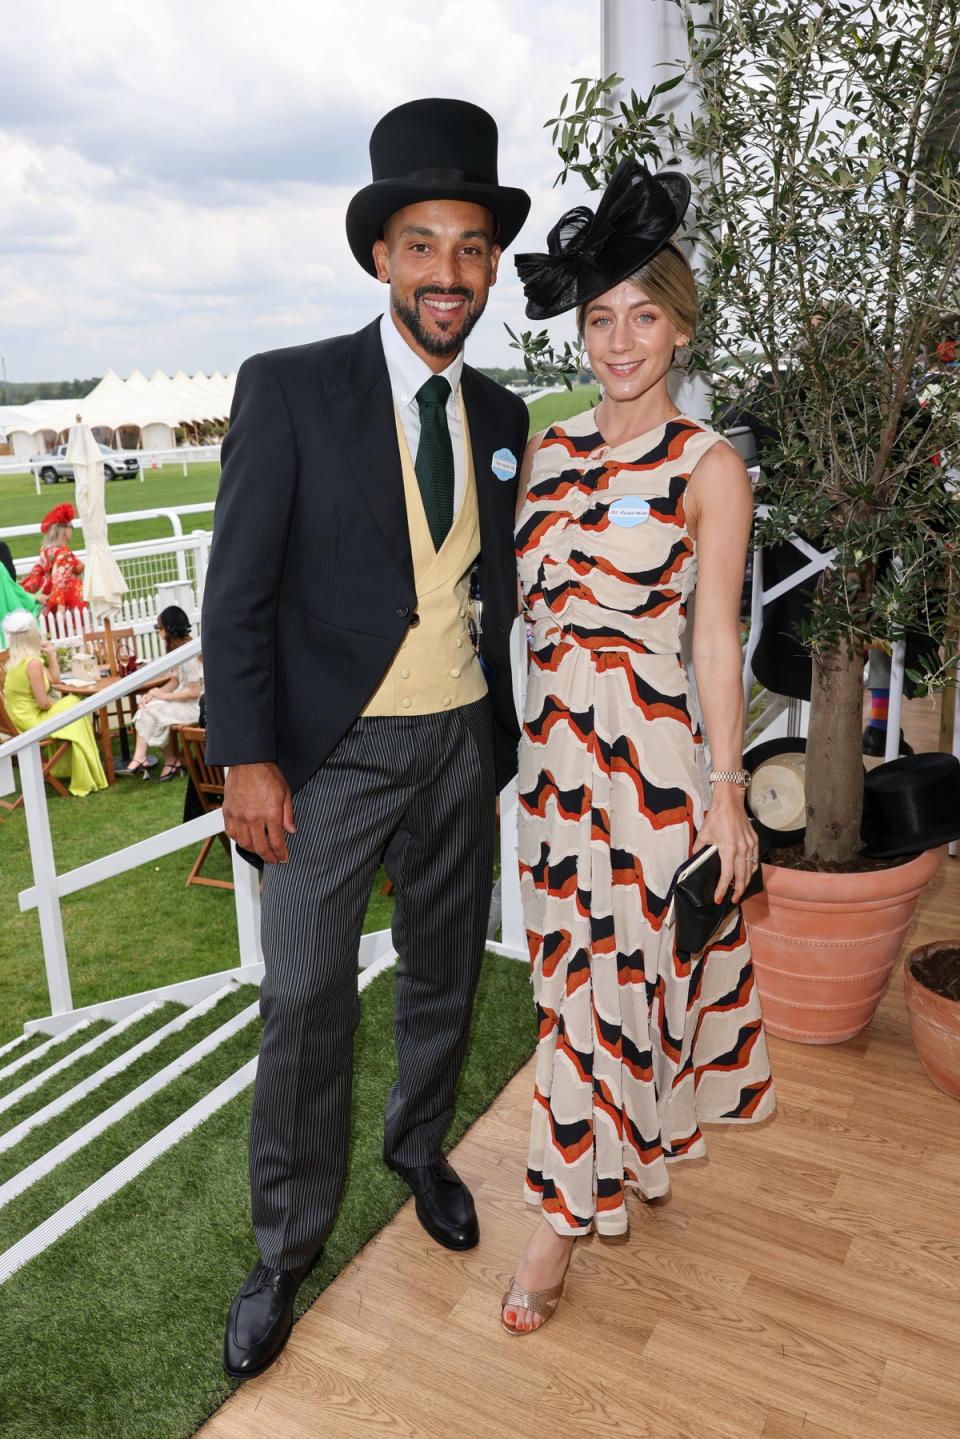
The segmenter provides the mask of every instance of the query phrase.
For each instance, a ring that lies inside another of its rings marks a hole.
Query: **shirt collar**
[[[416,405],[416,392],[434,373],[425,362],[405,341],[388,310],[381,318],[381,338],[393,395],[398,406]],[[464,362],[462,349],[447,368],[440,372],[450,385],[451,393],[450,400],[455,401],[461,380]]]

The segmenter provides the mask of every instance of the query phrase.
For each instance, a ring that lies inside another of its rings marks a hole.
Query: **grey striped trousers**
[[[357,954],[365,910],[378,867],[382,860],[396,888],[392,938],[397,951],[395,1035],[399,1075],[386,1106],[384,1152],[392,1161],[414,1167],[438,1158],[453,1106],[483,954],[492,885],[495,789],[489,699],[431,716],[359,718],[315,775],[294,795],[296,834],[288,837],[289,861],[264,867],[261,932],[265,966],[260,1002],[264,1024],[253,1100],[249,1152],[253,1223],[262,1260],[275,1267],[293,1268],[312,1259],[336,1217],[346,1176],[352,1088],[353,1035],[358,1021]]]

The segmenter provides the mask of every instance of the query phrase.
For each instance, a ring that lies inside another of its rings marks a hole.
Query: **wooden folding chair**
[[[41,743],[41,752],[44,757],[42,769],[44,779],[60,796],[67,797],[69,791],[52,772],[53,767],[69,749],[70,741],[51,739]],[[15,725],[5,706],[3,698],[3,688],[9,656],[9,650],[0,651],[0,744],[22,733]],[[22,792],[13,803],[0,798],[0,808],[10,814],[25,803]]]
[[[103,630],[84,630],[83,641],[96,656],[100,667],[108,669],[111,679],[130,672],[131,661],[136,662],[136,641],[133,627],[114,628],[109,620],[105,618]],[[128,725],[132,724],[135,704],[134,696],[128,696],[125,701],[129,709],[129,717],[125,711],[124,697],[116,699],[113,706],[118,734],[123,736],[122,745],[125,760],[127,756],[126,732]]]
[[[225,788],[225,772],[222,766],[209,765],[205,758],[205,729],[198,726],[174,725],[170,730],[176,737],[180,754],[204,812],[210,812],[222,805]],[[224,832],[205,839],[186,881],[187,887],[194,884],[234,890],[234,883],[206,877],[201,872],[216,839],[223,843],[228,859],[232,858],[229,840]]]

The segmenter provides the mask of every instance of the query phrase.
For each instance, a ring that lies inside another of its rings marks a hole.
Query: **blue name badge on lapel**
[[[646,522],[650,513],[650,503],[642,497],[628,496],[622,496],[610,504],[608,511],[609,518],[612,523],[621,527],[632,527]]]
[[[505,482],[511,480],[517,472],[518,466],[517,458],[509,448],[501,448],[494,452],[491,461],[491,467],[493,472],[500,481]]]

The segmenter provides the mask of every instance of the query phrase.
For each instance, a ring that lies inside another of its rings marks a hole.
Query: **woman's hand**
[[[732,882],[734,886],[733,900],[737,903],[756,867],[755,860],[759,863],[759,848],[757,835],[744,810],[743,790],[738,787],[717,784],[713,803],[697,836],[695,850],[713,844],[717,846],[721,863],[720,879],[714,897],[715,902],[721,902]]]

